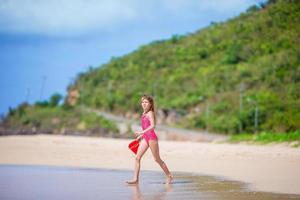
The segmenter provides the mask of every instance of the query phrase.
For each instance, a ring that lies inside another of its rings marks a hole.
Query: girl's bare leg
[[[172,183],[173,177],[164,161],[160,158],[159,151],[158,141],[156,140],[150,140],[149,143],[150,148],[155,161],[158,163],[163,170],[167,177],[166,182],[168,184]]]
[[[141,159],[144,154],[148,148],[149,147],[146,141],[144,139],[140,142],[140,146],[139,146],[135,160],[135,167],[133,180],[129,181],[126,181],[127,184],[137,184],[139,180],[140,164]]]

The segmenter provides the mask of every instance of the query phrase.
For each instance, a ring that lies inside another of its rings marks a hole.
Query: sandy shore
[[[300,194],[300,148],[292,148],[285,145],[268,145],[264,146],[237,144],[223,144],[167,141],[160,141],[160,150],[162,158],[169,166],[172,171],[193,172],[205,175],[212,175],[249,183],[249,187],[254,190],[281,193]],[[6,136],[0,137],[0,164],[24,164],[81,167],[98,168],[121,169],[133,169],[134,155],[126,148],[130,140],[120,139],[96,138],[69,136],[35,135],[37,136]],[[161,171],[160,167],[153,161],[150,150],[148,151],[142,161],[142,169]]]

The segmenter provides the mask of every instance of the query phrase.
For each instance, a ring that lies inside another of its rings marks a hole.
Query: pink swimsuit
[[[147,144],[149,144],[149,140],[158,140],[156,133],[155,134],[154,129],[152,129],[148,131],[143,134],[143,138],[146,140]],[[141,125],[143,130],[147,129],[151,124],[150,121],[144,113],[141,118]]]

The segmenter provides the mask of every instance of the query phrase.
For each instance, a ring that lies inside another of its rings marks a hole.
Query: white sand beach
[[[204,175],[211,175],[244,182],[248,183],[251,190],[281,193],[300,194],[300,148],[293,148],[283,144],[261,145],[231,144],[202,143],[198,142],[160,141],[160,150],[162,159],[168,164],[170,170],[175,171],[198,173]],[[92,168],[125,169],[133,170],[134,162],[134,157],[127,147],[130,140],[122,139],[98,138],[74,136],[46,135],[19,136],[4,136],[0,137],[0,164],[44,165],[57,166],[87,167]],[[154,162],[150,151],[148,151],[142,161],[141,169],[160,171],[159,166]]]

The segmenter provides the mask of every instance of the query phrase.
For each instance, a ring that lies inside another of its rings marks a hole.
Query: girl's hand
[[[142,134],[140,135],[135,139],[139,141],[142,139],[143,135]]]
[[[143,134],[141,133],[143,132],[136,132],[134,133],[135,137],[137,137]]]
[[[137,140],[142,139],[140,138],[144,135],[143,134],[142,132],[136,132],[135,135]]]

